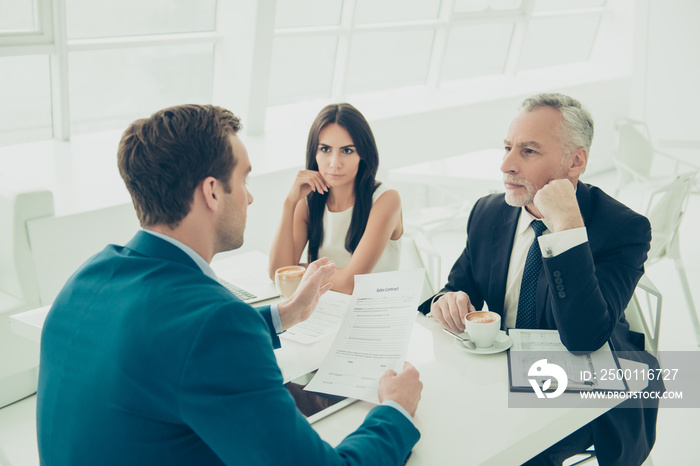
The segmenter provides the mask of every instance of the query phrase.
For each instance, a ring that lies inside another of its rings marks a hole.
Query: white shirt
[[[508,271],[504,304],[505,328],[514,328],[516,324],[517,312],[522,277],[528,251],[535,237],[535,233],[530,224],[535,218],[522,206],[515,234]],[[547,228],[538,239],[543,257],[554,257],[572,248],[588,241],[586,228],[582,227],[555,233],[551,232],[551,225],[544,221]]]
[[[351,223],[354,206],[340,212],[331,212],[326,205],[324,212],[323,221],[323,230],[324,234],[323,241],[318,250],[318,257],[327,257],[335,262],[337,267],[346,267],[352,258],[352,254],[345,249],[345,240]],[[373,273],[398,270],[401,252],[401,238],[395,240],[389,239],[385,248],[371,272]],[[381,195],[392,188],[383,183],[374,191],[372,198],[373,205]]]

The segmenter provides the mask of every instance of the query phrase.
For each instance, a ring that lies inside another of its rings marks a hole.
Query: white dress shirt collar
[[[144,228],[143,231],[162,239],[176,246],[188,255],[194,261],[204,274],[218,282],[218,278],[213,270],[203,258],[190,247],[170,236],[151,230]]]

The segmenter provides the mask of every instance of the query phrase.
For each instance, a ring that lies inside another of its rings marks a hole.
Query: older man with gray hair
[[[468,220],[466,247],[455,263],[443,291],[420,305],[420,310],[454,331],[464,331],[464,316],[485,306],[500,315],[504,328],[557,329],[566,348],[573,352],[593,352],[610,341],[616,350],[634,352],[632,358],[658,368],[656,359],[644,352],[643,336],[630,331],[624,311],[644,270],[651,234],[649,221],[594,186],[578,181],[587,164],[594,131],[593,118],[576,99],[560,94],[538,94],[525,100],[520,111],[512,122],[505,139],[502,165],[505,193],[490,195],[477,200]],[[629,399],[621,407],[611,410],[530,460],[527,465],[554,465],[594,444],[599,464],[641,465],[654,444],[658,402],[644,403]],[[648,389],[664,390],[662,384]]]

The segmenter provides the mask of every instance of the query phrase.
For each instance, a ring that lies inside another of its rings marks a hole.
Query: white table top
[[[503,191],[503,176],[500,169],[504,153],[504,149],[486,149],[460,155],[429,161],[389,170],[388,175],[390,181],[394,181],[427,184],[432,186],[461,187],[465,186],[465,181],[469,181],[469,187],[479,191],[490,192]]]
[[[41,336],[41,331],[43,327],[44,321],[51,306],[46,306],[15,314],[10,317],[10,327],[13,332],[24,337],[36,342],[40,342]]]
[[[608,406],[596,408],[582,407],[550,408],[508,408],[509,396],[506,353],[486,355],[471,354],[455,345],[452,337],[446,334],[438,322],[417,313],[409,344],[407,359],[419,370],[424,387],[414,421],[422,435],[408,462],[410,466],[461,464],[465,462],[476,465],[520,464],[565,436],[599,416],[618,401],[611,401]],[[318,342],[306,345],[282,339],[282,347],[274,352],[286,382],[319,367],[330,347],[335,335],[331,334]],[[317,422],[313,426],[323,439],[334,446],[359,426],[373,405],[366,402],[357,402]],[[42,326],[49,306],[11,316],[11,326],[14,332],[36,341],[40,340]],[[571,407],[583,402],[577,393],[566,393],[556,400],[569,396]],[[534,394],[520,393],[513,396],[534,397]]]
[[[562,402],[565,396],[570,407],[558,408],[508,408],[509,396],[506,352],[488,355],[471,354],[455,345],[452,337],[442,331],[442,325],[418,313],[410,340],[407,358],[419,371],[424,387],[414,422],[421,433],[421,439],[415,447],[407,464],[411,466],[460,464],[487,465],[520,464],[580,427],[586,424],[615,405],[618,401],[611,401],[608,406],[596,408],[580,407],[584,402],[577,393],[565,393],[556,400]],[[366,402],[358,402],[312,425],[324,439],[334,446],[359,426],[373,405]],[[301,348],[283,341],[283,347],[276,352],[286,380],[288,375],[284,368],[291,361],[299,361],[308,358],[307,364],[320,363],[331,342],[321,342]],[[534,393],[518,393],[511,396],[534,398]],[[298,368],[299,375],[304,373],[304,369]]]

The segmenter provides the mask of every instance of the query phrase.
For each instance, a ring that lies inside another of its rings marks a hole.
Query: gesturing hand
[[[278,308],[283,329],[287,329],[299,322],[306,320],[311,314],[315,308],[321,296],[332,287],[330,279],[335,272],[335,263],[330,261],[324,257],[313,262],[309,265],[297,289],[288,301],[280,303]]]

